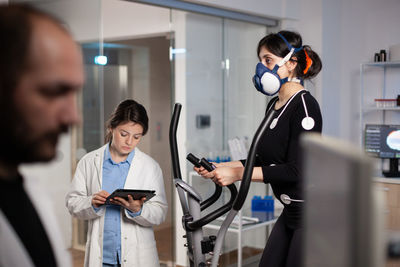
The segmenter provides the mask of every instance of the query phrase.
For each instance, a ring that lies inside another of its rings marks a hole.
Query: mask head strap
[[[294,53],[296,53],[303,49],[303,46],[302,46],[298,48],[294,48],[286,39],[281,33],[277,33],[277,34],[285,43],[289,49],[290,50],[294,49]]]
[[[290,51],[281,61],[277,64],[279,67],[283,65],[290,60],[290,59],[293,54],[293,53],[297,53],[299,51],[303,49],[303,47],[302,46],[298,48],[294,48],[286,39],[282,34],[278,33],[277,35],[284,41]]]

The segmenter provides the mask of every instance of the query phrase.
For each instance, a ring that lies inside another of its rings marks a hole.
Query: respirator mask
[[[289,81],[301,82],[298,78],[289,79],[288,77],[281,79],[277,72],[279,68],[289,61],[293,54],[303,49],[303,47],[295,48],[278,32],[278,36],[285,42],[288,47],[290,51],[279,63],[275,65],[273,69],[271,70],[265,66],[260,62],[256,66],[255,74],[252,79],[255,87],[258,91],[266,95],[271,96],[277,93],[280,89],[283,84]]]

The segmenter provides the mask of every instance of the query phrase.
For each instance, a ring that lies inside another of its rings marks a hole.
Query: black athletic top
[[[35,266],[57,266],[54,254],[50,242],[38,215],[33,205],[23,187],[23,180],[21,176],[10,179],[0,179],[0,208],[18,236],[31,258],[31,259]]]
[[[264,183],[270,183],[275,196],[280,200],[280,195],[285,194],[294,199],[303,199],[300,171],[301,161],[300,163],[299,138],[302,133],[307,131],[302,126],[302,121],[306,116],[306,114],[302,99],[303,96],[309,117],[312,117],[315,122],[315,126],[309,131],[322,132],[322,118],[319,105],[315,99],[309,92],[304,90],[294,96],[291,102],[288,101],[284,106],[277,110],[275,118],[281,115],[276,125],[273,129],[268,128],[260,140],[257,150],[255,166],[262,167],[263,177]],[[294,228],[300,227],[302,203],[294,202],[284,207],[283,215],[287,218],[286,223]],[[266,113],[273,107],[279,97],[275,97],[268,103]]]

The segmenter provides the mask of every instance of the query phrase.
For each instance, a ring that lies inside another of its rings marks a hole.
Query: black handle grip
[[[204,158],[203,157],[200,161],[200,165],[204,167],[206,170],[210,172],[214,170],[215,168],[215,166],[209,162],[209,161]]]
[[[198,168],[201,167],[200,160],[200,159],[195,156],[191,153],[189,153],[186,158],[189,162],[191,162],[194,166]]]
[[[220,196],[222,192],[222,187],[216,184],[215,185],[215,190],[212,196],[200,203],[200,207],[202,211],[203,210],[207,208],[217,201]],[[201,167],[200,160],[201,159],[199,159],[191,153],[189,153],[186,158],[195,166],[197,167]],[[207,161],[208,164],[212,165],[212,164]]]

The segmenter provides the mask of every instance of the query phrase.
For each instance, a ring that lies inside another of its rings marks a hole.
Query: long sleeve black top
[[[275,118],[280,116],[276,125],[273,129],[269,128],[262,137],[258,146],[255,166],[262,167],[263,179],[265,183],[270,183],[275,196],[279,199],[281,194],[285,194],[294,199],[303,199],[301,176],[300,170],[301,166],[301,156],[299,142],[301,134],[305,132],[322,132],[322,118],[319,105],[315,98],[307,91],[304,90],[293,97],[292,101],[287,103],[277,111]],[[285,205],[287,215],[299,222],[301,211],[297,207],[301,207],[298,203],[293,202],[289,205]],[[309,117],[313,118],[315,125],[311,130],[305,130],[302,126],[302,121],[306,116],[306,111],[303,104],[302,95],[304,100]],[[276,103],[278,97],[273,97],[267,106],[267,112]]]

